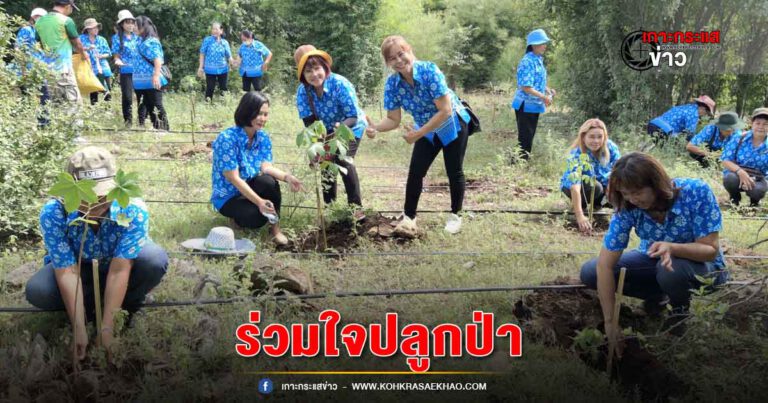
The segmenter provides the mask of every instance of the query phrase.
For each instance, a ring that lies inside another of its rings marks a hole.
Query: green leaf
[[[98,202],[98,197],[93,189],[97,183],[94,180],[88,179],[77,181],[69,173],[61,172],[57,178],[57,182],[53,185],[49,191],[50,195],[61,197],[64,201],[65,210],[70,213],[76,210],[80,206],[81,202],[94,203]]]
[[[315,133],[317,137],[322,137],[326,135],[327,131],[327,129],[322,121],[323,120],[316,120],[310,127],[311,130]]]
[[[117,216],[117,224],[123,227],[128,227],[132,221],[132,219],[125,214],[120,212]]]
[[[333,155],[334,154],[337,152],[339,144],[339,140],[335,139],[329,142],[329,153]]]
[[[347,143],[355,138],[354,133],[349,127],[343,124],[341,124],[336,128],[335,133],[336,137],[343,141]]]
[[[119,170],[115,178],[116,187],[107,194],[107,201],[117,200],[119,205],[124,208],[128,206],[132,197],[141,197],[141,191],[138,185],[138,173],[133,172],[126,174],[121,170]]]

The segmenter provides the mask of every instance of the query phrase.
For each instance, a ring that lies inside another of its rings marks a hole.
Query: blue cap
[[[538,45],[547,43],[551,40],[543,29],[537,29],[530,32],[527,36],[527,41],[526,46],[534,45]]]

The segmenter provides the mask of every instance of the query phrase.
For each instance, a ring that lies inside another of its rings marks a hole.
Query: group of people
[[[581,126],[568,156],[569,162],[560,182],[563,194],[570,199],[581,231],[592,229],[583,211],[610,205],[615,209],[599,257],[584,264],[580,273],[583,283],[598,290],[609,337],[619,335],[620,329],[612,328],[613,300],[619,268],[627,268],[625,294],[642,298],[648,311],[658,313],[666,302],[673,306],[673,318],[686,316],[691,290],[700,284],[697,276],[715,276],[718,285],[728,278],[718,240],[723,221],[715,195],[701,179],[670,178],[661,164],[647,153],[633,152],[622,156],[618,146],[610,140],[604,121],[590,118]],[[330,137],[340,125],[346,125],[355,135],[348,145],[348,155],[354,157],[365,133],[369,138],[400,128],[404,111],[412,116],[416,124],[405,126],[404,142],[413,145],[406,187],[404,206],[397,229],[414,231],[423,180],[434,159],[442,151],[450,184],[451,212],[444,226],[447,233],[459,233],[465,188],[463,163],[470,133],[470,111],[447,85],[445,77],[435,63],[418,60],[407,40],[397,35],[383,39],[380,55],[392,72],[385,80],[383,99],[387,117],[376,123],[361,108],[353,83],[332,71],[332,55],[311,45],[301,45],[294,53],[298,83],[295,100],[299,118],[305,126],[322,120]],[[115,203],[105,206],[103,197],[114,184],[110,174],[115,168],[102,165],[112,157],[91,146],[72,157],[69,171],[78,179],[86,177],[97,180],[101,204],[67,215],[58,199],[48,202],[41,213],[41,226],[48,254],[45,267],[27,285],[27,300],[44,308],[65,306],[78,333],[84,330],[85,318],[73,316],[82,302],[71,292],[77,281],[75,259],[84,226],[67,225],[85,211],[100,224],[87,226],[85,257],[104,260],[105,296],[104,328],[97,331],[111,333],[114,310],[121,305],[130,311],[161,278],[167,265],[167,255],[147,237],[148,212],[137,199],[125,210]],[[234,114],[234,126],[222,131],[213,143],[211,204],[216,211],[244,228],[258,228],[268,225],[275,244],[284,245],[289,241],[280,230],[281,182],[287,183],[293,192],[304,188],[299,178],[273,165],[272,140],[264,128],[270,113],[270,100],[259,91],[246,91]],[[719,145],[725,148],[723,158],[727,184],[739,180],[739,191],[746,191],[751,199],[766,184],[751,177],[752,163],[762,168],[768,110],[758,109],[752,117],[752,130],[729,141],[740,124],[723,113],[693,146],[692,152]],[[550,39],[542,29],[528,34],[525,53],[518,69],[518,89],[512,104],[517,120],[523,159],[530,153],[538,117],[552,102],[556,92],[548,87],[542,56]],[[111,46],[115,59],[121,61],[121,87],[124,67],[129,78],[147,80],[145,74],[162,66],[162,47],[144,18],[133,20],[124,12],[118,20],[118,47]],[[200,66],[207,79],[210,96],[213,84],[222,82],[222,64],[239,64],[233,59],[227,42],[220,36],[221,27],[215,24],[201,47]],[[350,206],[362,206],[359,177],[353,160],[337,158],[336,163],[346,168],[341,174]],[[701,96],[679,121],[686,121],[691,114],[714,113],[714,102]],[[272,54],[251,43],[252,49],[240,50],[240,59],[262,56],[261,73]],[[325,176],[323,195],[328,204],[336,198],[336,177]],[[641,240],[638,250],[625,253],[632,228]],[[128,227],[117,226],[111,221],[120,213],[133,219]],[[153,65],[137,68],[145,53],[155,56]],[[74,342],[84,350],[88,335],[81,335]],[[257,71],[241,64],[241,72],[258,77]],[[153,74],[151,82],[154,86],[161,77]],[[657,121],[653,126],[664,131],[664,124]]]

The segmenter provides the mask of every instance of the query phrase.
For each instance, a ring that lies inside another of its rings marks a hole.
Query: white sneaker
[[[455,234],[459,232],[461,228],[462,222],[462,218],[455,214],[450,214],[446,222],[445,231],[451,234]]]

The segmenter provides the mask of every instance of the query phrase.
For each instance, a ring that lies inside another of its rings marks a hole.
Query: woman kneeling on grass
[[[572,145],[567,162],[567,167],[561,179],[561,190],[571,201],[575,217],[580,231],[585,232],[591,231],[592,227],[584,212],[592,199],[592,207],[596,210],[602,207],[605,193],[610,175],[611,169],[615,163],[621,156],[618,147],[609,139],[605,123],[599,119],[594,118],[588,120],[580,127],[577,138]],[[589,159],[589,166],[582,165],[581,155],[587,155]],[[587,176],[593,179],[592,183],[582,181],[582,176]]]
[[[262,227],[268,222],[268,216],[279,217],[281,202],[281,193],[278,180],[288,182],[292,191],[302,190],[302,184],[296,177],[277,168],[272,165],[272,144],[269,136],[263,129],[269,117],[269,101],[263,94],[251,91],[243,96],[235,112],[235,125],[221,132],[213,143],[212,191],[211,202],[214,208],[223,215],[232,219],[238,226],[255,229]],[[283,246],[289,242],[275,221],[271,228],[271,233],[276,244]]]
[[[683,326],[674,325],[687,316],[691,290],[701,285],[696,276],[715,276],[715,285],[722,284],[728,278],[719,242],[719,233],[722,228],[722,215],[716,199],[710,187],[700,179],[679,178],[671,179],[657,160],[644,153],[634,152],[618,159],[611,174],[608,195],[610,201],[617,209],[611,220],[599,257],[584,264],[581,270],[581,281],[590,288],[597,288],[606,326],[606,333],[612,341],[621,335],[620,329],[612,327],[616,285],[621,268],[626,267],[624,295],[645,299],[644,307],[649,314],[659,314],[667,299],[673,309],[665,324],[665,328],[681,331]],[[630,233],[633,228],[641,241],[637,250],[623,253],[628,244]]]
[[[453,91],[448,88],[445,77],[438,67],[431,62],[417,60],[410,45],[399,35],[385,38],[381,46],[381,53],[388,67],[396,71],[386,79],[384,94],[384,107],[387,111],[387,117],[375,125],[368,117],[369,126],[365,131],[372,139],[377,132],[392,131],[400,126],[403,108],[413,116],[417,126],[406,125],[404,139],[409,144],[414,144],[406,187],[404,213],[398,229],[405,232],[416,232],[415,218],[425,176],[433,161],[442,150],[446,169],[449,179],[451,199],[451,213],[444,229],[452,235],[460,231],[462,221],[458,214],[462,208],[465,190],[465,180],[463,165],[469,132],[467,124],[470,120],[470,116]]]

